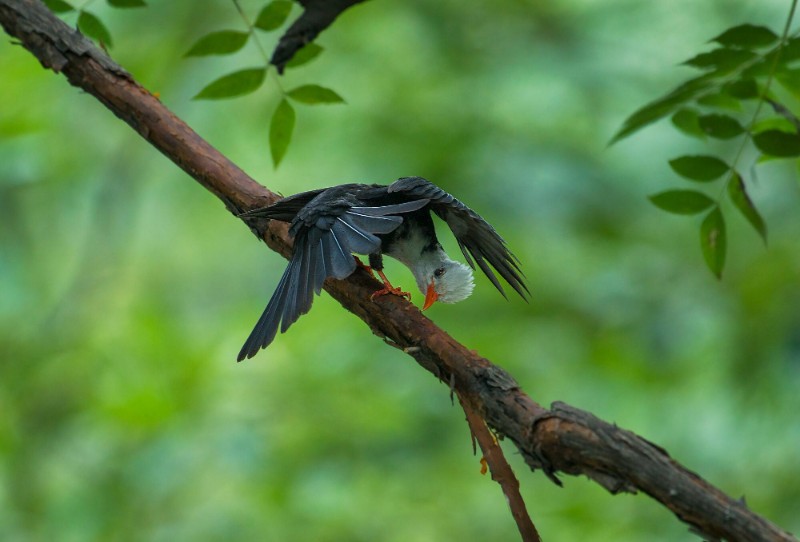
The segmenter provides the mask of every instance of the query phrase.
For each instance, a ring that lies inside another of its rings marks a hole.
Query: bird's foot
[[[411,300],[411,294],[402,290],[402,289],[398,287],[394,287],[387,283],[383,288],[375,292],[371,295],[370,299],[374,301],[378,297],[389,294],[391,294],[399,296],[404,297],[409,301]]]
[[[401,288],[392,286],[385,275],[381,270],[376,270],[378,274],[382,280],[384,284],[383,288],[375,292],[371,296],[371,300],[375,300],[376,297],[379,297],[384,295],[391,294],[399,296],[404,297],[409,301],[411,300],[411,294],[402,290]]]

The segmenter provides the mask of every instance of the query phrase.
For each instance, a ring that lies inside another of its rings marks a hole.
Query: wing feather
[[[280,317],[283,313],[290,284],[290,278],[293,274],[296,261],[293,259],[286,268],[273,295],[268,304],[242,348],[238,356],[237,361],[253,357],[260,349],[265,347],[273,341],[280,323]]]
[[[351,210],[339,217],[349,225],[358,229],[376,234],[385,234],[394,231],[403,221],[402,217],[390,215],[388,216],[372,216],[358,213]]]
[[[418,210],[426,205],[430,202],[422,196],[411,201],[395,204],[377,206],[363,207],[355,206],[350,208],[349,212],[372,216],[384,216],[392,214],[401,214]]]
[[[333,228],[323,234],[322,239],[325,254],[328,259],[326,263],[330,263],[330,276],[339,279],[347,278],[356,268],[356,263],[343,239],[339,239]]]
[[[279,200],[270,206],[254,209],[240,214],[239,217],[261,217],[290,222],[295,217],[299,210],[306,206],[311,200],[327,189],[319,189],[296,194]]]
[[[379,238],[372,234],[359,229],[345,221],[342,217],[338,217],[332,227],[331,230],[343,244],[346,244],[349,251],[364,254],[369,254],[378,251],[381,244]]]

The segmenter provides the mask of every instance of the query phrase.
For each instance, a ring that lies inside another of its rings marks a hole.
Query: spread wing
[[[519,261],[507,247],[505,242],[490,224],[479,215],[450,194],[423,178],[419,177],[405,177],[397,180],[388,187],[388,193],[402,194],[411,198],[424,198],[430,200],[430,207],[451,229],[468,264],[474,269],[476,263],[505,298],[505,293],[491,266],[525,301],[530,293],[524,282],[524,275],[519,266]]]
[[[283,333],[302,315],[310,310],[314,295],[320,293],[325,279],[331,277],[342,279],[350,275],[357,267],[352,252],[367,254],[379,251],[381,242],[377,235],[391,232],[403,222],[402,217],[396,215],[417,210],[429,203],[425,199],[397,204],[374,207],[355,205],[359,201],[347,195],[345,187],[336,187],[320,192],[297,211],[297,199],[288,201],[282,200],[272,206],[250,212],[249,215],[281,220],[286,220],[294,210],[290,232],[295,237],[292,257],[270,301],[238,355],[237,361],[250,358],[273,341],[279,328]]]

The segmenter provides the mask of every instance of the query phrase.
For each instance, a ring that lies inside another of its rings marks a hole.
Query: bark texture
[[[506,371],[457,342],[404,299],[387,295],[372,303],[370,296],[380,285],[361,270],[344,281],[328,280],[324,288],[347,309],[363,320],[377,336],[412,356],[419,364],[456,391],[466,407],[478,413],[495,432],[513,441],[532,470],[540,469],[557,484],[556,473],[588,476],[613,493],[642,491],[658,501],[707,540],[764,541],[793,541],[797,539],[747,508],[744,501],[731,498],[671,458],[665,450],[632,433],[565,404],[556,402],[549,410],[534,402]],[[55,17],[39,0],[0,0],[0,24],[47,68],[65,75],[71,84],[96,97],[101,103],[222,201],[234,215],[276,201],[278,196],[257,183],[200,137],[90,41]],[[274,250],[286,257],[292,250],[285,224],[254,220],[247,225]]]

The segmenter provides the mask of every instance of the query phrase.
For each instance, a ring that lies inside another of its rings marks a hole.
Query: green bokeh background
[[[220,75],[261,62],[252,45],[231,58],[181,59],[193,41],[211,31],[242,26],[231,2],[154,2],[145,10],[113,10],[96,1],[89,8],[108,24],[116,41],[111,55],[191,126],[255,178],[283,194],[344,182],[389,182],[402,175],[423,175],[456,194],[496,226],[522,261],[533,294],[531,303],[502,299],[482,276],[471,299],[454,306],[435,306],[428,315],[462,342],[509,370],[537,402],[565,401],[656,441],[689,468],[788,530],[800,533],[800,212],[795,165],[785,161],[758,165],[750,191],[771,229],[767,250],[742,218],[729,211],[729,261],[721,283],[705,269],[698,245],[698,219],[667,216],[645,201],[649,193],[686,184],[671,173],[666,160],[699,147],[662,122],[610,148],[605,145],[628,113],[691,75],[677,64],[696,53],[709,38],[742,21],[781,28],[790,2],[725,0],[650,2],[627,0],[368,2],[349,11],[318,40],[327,50],[318,60],[281,78],[284,89],[313,82],[337,89],[349,105],[299,107],[295,139],[279,171],[272,168],[267,146],[268,120],[279,98],[274,76],[258,94],[224,102],[191,101],[200,88]],[[480,473],[461,410],[450,402],[448,390],[323,293],[311,312],[254,359],[237,365],[234,358],[276,284],[286,262],[268,250],[215,199],[93,99],[42,68],[26,50],[0,39],[0,434],[0,540],[353,540],[364,541],[517,540],[516,530],[498,486]],[[506,446],[531,514],[547,541],[695,540],[685,526],[647,496],[612,496],[584,478],[565,477],[563,490],[527,470],[512,446]],[[389,275],[410,287],[410,272],[390,262]],[[242,2],[252,18],[263,2]]]

